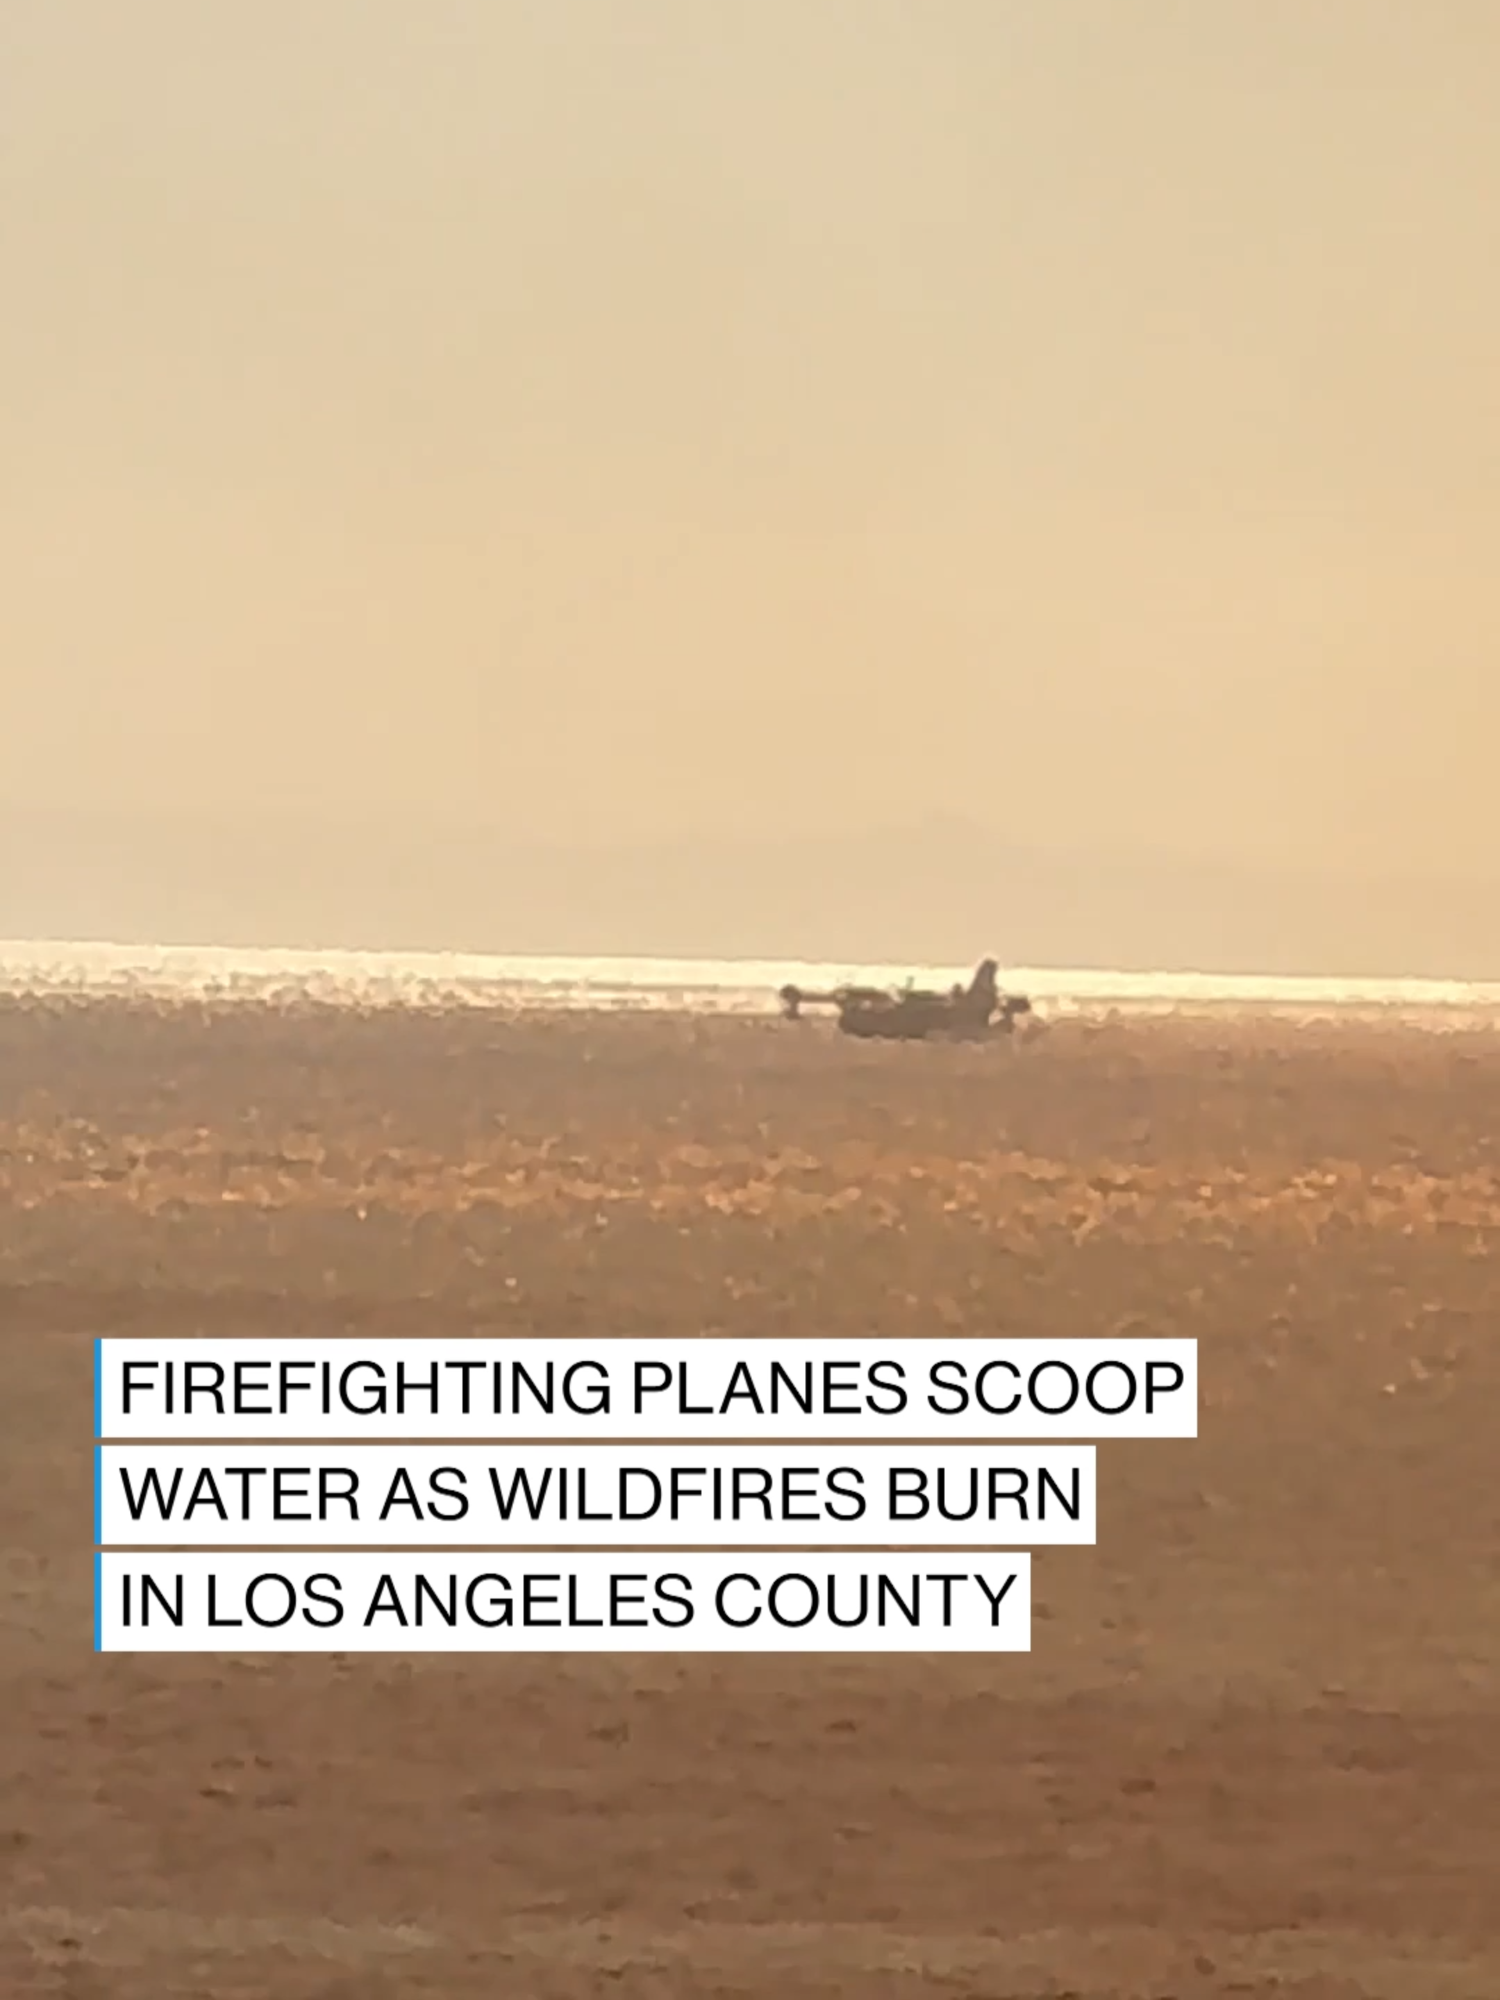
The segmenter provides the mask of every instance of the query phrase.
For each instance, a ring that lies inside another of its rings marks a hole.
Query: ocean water
[[[815,989],[849,981],[889,987],[905,981],[942,988],[968,979],[972,966],[752,960],[515,956],[433,953],[286,950],[0,940],[0,992],[12,995],[119,995],[137,998],[423,1007],[445,1006],[684,1010],[755,1015],[777,1011],[777,989],[789,982]],[[1002,988],[1029,995],[1044,1014],[1247,1009],[1311,1016],[1347,1011],[1386,1017],[1414,1014],[1457,1021],[1500,1016],[1500,983],[1409,978],[1396,980],[1109,971],[1018,966],[1001,969]]]

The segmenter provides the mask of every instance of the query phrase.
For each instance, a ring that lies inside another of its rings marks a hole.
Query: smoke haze
[[[0,11],[0,933],[384,946],[932,957],[1495,976],[1493,746],[1500,737],[1500,259],[1499,12],[1479,0],[1216,0],[1216,5],[762,0],[752,7],[572,0],[270,0],[254,7],[58,0]]]

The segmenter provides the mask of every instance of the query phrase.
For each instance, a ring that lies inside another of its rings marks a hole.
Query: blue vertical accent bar
[[[102,1555],[96,1551],[94,1558],[94,1649],[96,1653],[102,1651]]]
[[[96,1337],[94,1343],[94,1424],[96,1442],[102,1435],[102,1338]]]
[[[102,1544],[102,1446],[96,1444],[95,1451],[94,1480],[94,1540],[96,1548]]]

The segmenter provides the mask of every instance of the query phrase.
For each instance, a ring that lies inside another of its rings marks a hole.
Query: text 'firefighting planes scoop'
[[[996,1033],[1012,1034],[1016,1019],[1033,1011],[1028,997],[1000,994],[997,984],[998,962],[987,958],[980,964],[967,988],[955,984],[947,993],[910,987],[893,990],[847,985],[821,992],[806,991],[790,984],[779,990],[784,1018],[799,1020],[805,1007],[822,1006],[836,1008],[838,1031],[855,1037],[906,1040],[951,1039],[980,1039]]]

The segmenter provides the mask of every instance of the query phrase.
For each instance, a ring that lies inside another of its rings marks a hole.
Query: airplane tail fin
[[[988,958],[981,962],[974,975],[968,991],[968,997],[975,1002],[987,1001],[994,1005],[998,996],[997,980],[998,966],[995,960]]]

